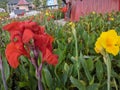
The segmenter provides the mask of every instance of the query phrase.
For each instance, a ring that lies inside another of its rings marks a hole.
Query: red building
[[[115,11],[119,11],[120,9],[120,0],[68,0],[70,1],[72,5],[71,4],[72,9],[71,10],[71,14],[70,19],[73,21],[78,21],[80,16],[85,16],[83,15],[89,14],[89,13],[94,11],[98,13],[105,13]]]

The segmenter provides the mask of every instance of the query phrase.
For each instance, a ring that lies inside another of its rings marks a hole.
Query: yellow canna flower
[[[98,38],[96,43],[95,44],[95,48],[94,48],[97,53],[99,53],[103,51],[103,48],[100,41],[101,41],[100,38]]]
[[[118,45],[120,48],[120,36],[118,36]]]
[[[73,28],[75,28],[75,24],[72,22],[71,22],[67,24]]]
[[[110,14],[109,12],[108,16],[112,16],[111,12]]]
[[[49,16],[49,13],[47,12],[44,14],[47,16]]]
[[[110,21],[114,21],[114,18],[110,17],[112,18],[109,18]]]
[[[117,55],[119,51],[119,47],[120,43],[118,43],[119,37],[116,32],[115,30],[110,30],[106,32],[102,32],[102,33],[99,38],[98,38],[96,43],[95,44],[95,51],[98,53],[102,53],[103,48],[106,52],[113,54],[115,57]]]
[[[92,14],[96,14],[95,10],[94,12],[93,10]]]

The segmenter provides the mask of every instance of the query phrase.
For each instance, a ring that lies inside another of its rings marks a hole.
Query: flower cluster
[[[69,26],[72,28],[75,28],[75,23],[73,22],[69,22],[68,25]]]
[[[7,45],[5,53],[6,55],[7,60],[11,67],[16,68],[18,67],[19,63],[18,59],[19,57],[19,56],[23,55],[29,58],[30,59],[31,59],[30,52],[33,51],[35,53],[34,51],[38,51],[41,52],[42,56],[42,63],[45,62],[47,62],[49,64],[56,65],[58,62],[58,56],[54,54],[53,55],[52,45],[53,39],[54,41],[53,37],[46,33],[45,33],[44,29],[45,31],[44,27],[40,26],[35,22],[29,21],[20,21],[22,22],[18,21],[20,22],[13,22],[9,24],[4,26],[3,29],[8,31],[10,34],[10,43]]]
[[[114,55],[115,57],[117,55],[120,49],[120,41],[119,43],[120,39],[120,36],[118,36],[115,30],[110,30],[106,32],[102,32],[102,33],[98,39],[97,40],[95,44],[95,51],[98,53],[102,53],[105,49],[105,51]]]
[[[68,9],[67,6],[63,6],[65,7],[60,8],[60,11],[64,13],[66,13]]]
[[[51,21],[49,20],[54,19],[54,15],[48,10],[46,10],[45,15],[46,16],[48,21]]]

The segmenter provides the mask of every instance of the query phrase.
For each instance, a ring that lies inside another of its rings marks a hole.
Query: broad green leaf
[[[88,85],[87,90],[98,90],[98,84],[93,84],[89,86]]]
[[[88,40],[88,35],[86,31],[85,30],[82,36],[85,41],[89,41]],[[86,43],[88,42],[84,42]]]
[[[4,90],[4,86],[2,85],[0,85],[0,90]]]
[[[77,67],[77,63],[74,63],[73,65],[72,76],[74,76],[74,77],[78,75],[77,72],[78,68]]]
[[[95,65],[96,67],[96,73],[97,77],[99,80],[100,82],[102,80],[103,76],[103,66],[101,61],[99,60],[98,59]]]
[[[89,59],[87,61],[86,59],[87,66],[89,71],[93,71],[94,67],[94,65],[93,60]]]
[[[7,80],[9,78],[10,74],[10,68],[6,59],[3,57],[2,59],[3,63],[3,67],[6,79]]]
[[[57,88],[54,90],[61,90],[63,89]]]
[[[92,79],[92,76],[91,76],[89,71],[87,67],[87,63],[86,63],[84,58],[83,57],[82,52],[80,55],[80,59],[78,60],[80,60],[85,73],[87,78],[88,78],[89,82],[90,83]]]
[[[75,78],[71,76],[70,78],[71,82],[74,86],[75,87],[76,87],[80,90],[86,90],[86,88],[85,84],[81,82]]]
[[[64,71],[63,76],[63,80],[64,86],[68,78],[69,70],[69,66],[66,62],[64,65]]]
[[[92,85],[94,82],[94,78],[95,80],[94,76],[91,81],[90,80],[89,85]]]
[[[64,72],[61,78],[61,80],[65,86],[66,83],[68,78],[68,74],[65,72]]]
[[[67,72],[68,74],[69,70],[69,66],[66,62],[64,65],[64,69],[66,73]]]
[[[45,73],[41,75],[44,75],[45,82],[46,84],[49,88],[50,89],[52,89],[53,85],[53,82],[51,74],[47,68],[43,68],[42,73]]]
[[[29,82],[19,82],[19,87],[21,88],[22,87],[29,86]]]

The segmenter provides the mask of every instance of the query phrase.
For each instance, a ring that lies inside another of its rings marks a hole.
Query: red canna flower
[[[65,6],[61,8],[60,11],[64,13],[66,13],[68,9],[67,6]]]
[[[47,17],[47,21],[51,21],[50,20],[55,18],[54,15],[51,15]]]
[[[9,24],[4,26],[3,28],[4,30],[8,30],[9,32],[18,30],[18,26],[20,25],[20,22],[13,22]]]
[[[55,18],[54,15],[50,15],[52,16],[50,17],[54,19]]]
[[[34,37],[34,33],[30,30],[29,29],[25,29],[24,33],[23,31],[23,35],[22,39],[23,43],[28,43],[30,40],[31,39]]]
[[[30,58],[30,53],[27,52],[31,52],[28,50],[32,50],[31,47],[36,49],[36,52],[38,48],[41,53],[42,53],[42,57],[43,63],[46,62],[49,64],[56,65],[58,62],[58,56],[53,54],[52,49],[52,44],[53,40],[54,40],[52,36],[48,35],[44,30],[45,30],[44,27],[40,26],[35,22],[29,21],[26,21],[22,22],[14,22],[10,24],[4,26],[3,29],[8,31],[10,34],[10,40],[11,42],[7,45],[5,53],[6,55],[7,60],[11,67],[16,68],[18,67],[19,63],[18,58],[20,57],[18,56],[24,55],[28,57],[30,60],[31,56]]]
[[[53,64],[55,66],[58,62],[57,58],[58,60],[58,56],[51,53],[52,52],[48,49],[47,48],[43,54],[43,60],[41,61],[46,62],[50,64]]]
[[[6,59],[7,57],[8,63],[9,63],[11,67],[16,68],[17,68],[19,64],[18,57],[22,55],[24,55],[28,57],[29,57],[29,54],[28,54],[23,46],[24,45],[20,42],[11,42],[7,45],[5,53],[6,55]]]

